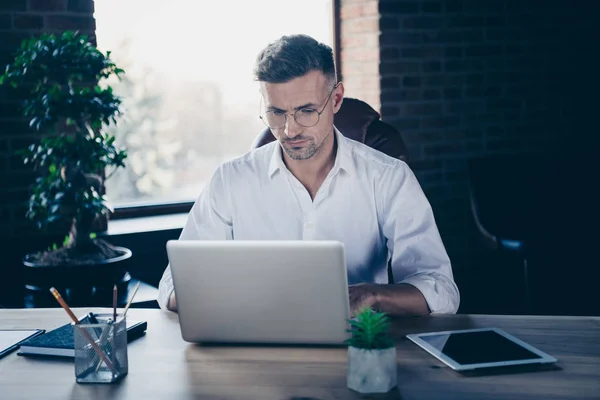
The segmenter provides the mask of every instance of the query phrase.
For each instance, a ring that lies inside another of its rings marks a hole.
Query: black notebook
[[[19,352],[16,354],[25,356],[30,355],[59,356],[64,357],[75,357],[74,344],[74,337],[72,324],[66,324],[60,327],[41,335],[25,341],[20,344]],[[147,322],[143,321],[127,320],[127,336],[128,342],[143,335],[147,328]],[[79,320],[82,323],[90,323],[87,316]]]

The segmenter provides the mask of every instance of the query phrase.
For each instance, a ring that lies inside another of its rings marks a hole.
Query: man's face
[[[281,116],[287,113],[285,124],[280,128],[270,128],[287,155],[293,160],[306,160],[315,156],[326,141],[333,141],[333,117],[340,107],[343,94],[343,87],[340,83],[334,90],[334,84],[318,71],[311,71],[305,75],[285,83],[271,83],[261,82],[261,89],[265,104],[265,111],[273,112]],[[303,126],[296,121],[293,116],[296,111],[308,114],[312,112],[315,119],[317,117],[316,113],[322,111],[317,124],[310,127]]]

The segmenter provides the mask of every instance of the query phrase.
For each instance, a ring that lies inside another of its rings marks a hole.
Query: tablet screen
[[[488,330],[488,331],[454,333],[445,334],[421,336],[422,340],[437,349],[457,363],[462,365],[523,360],[539,359],[543,358],[494,331]]]

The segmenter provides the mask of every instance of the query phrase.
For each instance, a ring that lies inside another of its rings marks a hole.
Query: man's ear
[[[344,89],[343,82],[340,81],[337,85],[337,86],[332,95],[333,104],[334,108],[333,107],[334,114],[338,112],[341,107],[343,101],[344,95]]]

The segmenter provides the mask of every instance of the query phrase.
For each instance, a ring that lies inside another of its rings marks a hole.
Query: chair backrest
[[[399,132],[392,126],[386,123],[380,119],[380,115],[370,106],[366,103],[360,100],[352,98],[344,98],[342,105],[334,117],[334,124],[344,136],[365,144],[390,156],[404,161],[408,161],[408,155],[406,147]],[[251,148],[257,148],[276,140],[269,128],[267,128],[258,135]]]

